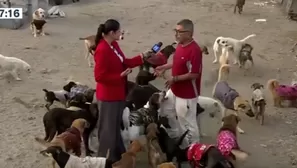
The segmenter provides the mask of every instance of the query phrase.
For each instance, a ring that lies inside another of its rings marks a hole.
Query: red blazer
[[[119,46],[117,42],[115,41],[111,44],[116,50],[123,58],[123,63],[120,59],[115,53],[108,43],[103,39],[99,43],[94,54],[95,64],[94,72],[95,80],[97,83],[96,90],[96,94],[97,100],[106,101],[118,101],[125,100],[126,94],[127,77],[121,77],[120,74],[127,68],[133,68],[142,64],[143,62],[141,56],[139,55],[130,59],[125,57]]]

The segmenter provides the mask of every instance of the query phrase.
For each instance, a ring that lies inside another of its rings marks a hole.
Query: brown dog
[[[80,118],[73,121],[71,127],[61,134],[55,137],[51,142],[47,142],[44,140],[40,138],[36,137],[35,140],[46,147],[57,146],[61,147],[63,151],[68,152],[72,151],[71,152],[75,153],[76,156],[80,156],[81,154],[81,142],[82,142],[81,138],[82,134],[84,131],[84,129],[89,127],[89,123],[84,119],[83,119]],[[53,168],[55,168],[55,162],[53,159]]]
[[[249,155],[248,153],[240,149],[238,143],[236,131],[238,126],[238,123],[241,121],[239,117],[233,114],[232,114],[225,116],[222,120],[223,124],[219,131],[217,138],[217,147],[223,155],[226,158],[232,163],[235,168],[236,166],[236,160],[246,160],[246,159]]]
[[[147,134],[146,136],[147,140],[148,154],[148,160],[151,168],[157,168],[157,165],[162,164],[160,163],[166,162],[167,158],[165,154],[162,151],[161,147],[160,147],[157,135],[159,133],[157,124],[156,123],[152,123],[148,125],[146,129]]]
[[[256,118],[257,121],[260,115],[261,117],[260,124],[263,125],[264,121],[264,115],[266,103],[265,97],[261,89],[261,88],[264,89],[264,86],[262,84],[258,83],[254,83],[251,87],[253,89],[252,98],[252,104],[256,114],[255,118]]]
[[[243,6],[245,5],[245,0],[236,0],[236,3],[234,9],[234,13],[236,13],[236,8],[238,8],[238,13],[241,14],[243,10]]]
[[[296,107],[297,105],[296,101],[297,99],[297,86],[295,85],[281,85],[278,83],[280,82],[275,79],[271,79],[267,82],[267,86],[272,95],[274,104],[274,106],[279,107],[283,107],[282,102],[285,100],[289,100],[292,107]]]
[[[114,168],[135,168],[136,160],[136,154],[142,150],[142,145],[139,140],[134,140],[127,149],[129,150],[121,155],[121,160],[120,160],[116,162],[111,166]]]
[[[156,168],[176,168],[176,166],[172,163],[174,162],[165,162],[167,163],[163,163],[157,166],[159,167]]]
[[[93,66],[91,61],[90,54],[93,56],[96,49],[95,38],[96,40],[96,35],[91,35],[89,36],[81,38],[80,36],[79,40],[84,40],[86,51],[85,59],[89,60],[88,61],[89,68],[90,67],[92,67]],[[125,32],[123,31],[120,37],[120,40],[123,40],[124,38],[124,34]]]
[[[244,99],[235,89],[231,88],[227,82],[229,71],[229,65],[225,64],[220,67],[219,71],[218,80],[213,89],[213,90],[212,94],[214,98],[221,102],[224,106],[226,108],[224,111],[223,109],[222,117],[226,116],[226,109],[228,109],[233,110],[235,111],[237,116],[240,113],[244,113],[248,116],[250,117],[254,117],[254,112],[253,114],[252,108],[248,101],[249,100]],[[244,131],[239,127],[237,128],[240,133],[244,133]]]

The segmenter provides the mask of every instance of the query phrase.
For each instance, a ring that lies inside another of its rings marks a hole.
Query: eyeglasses
[[[179,34],[189,32],[191,31],[185,30],[181,30],[173,29],[174,32]]]

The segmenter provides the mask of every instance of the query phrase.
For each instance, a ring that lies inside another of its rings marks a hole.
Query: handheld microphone
[[[162,42],[157,42],[159,43],[155,44],[154,45],[151,49],[154,53],[155,53],[159,52],[163,44]]]

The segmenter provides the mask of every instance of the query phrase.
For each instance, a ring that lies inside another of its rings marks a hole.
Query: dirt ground
[[[213,70],[218,66],[211,63],[213,59],[212,44],[217,36],[228,36],[240,39],[254,33],[258,35],[248,41],[255,47],[253,53],[255,61],[255,66],[247,72],[240,70],[236,67],[232,67],[231,71],[230,84],[249,99],[251,95],[250,85],[255,82],[265,84],[268,79],[277,78],[283,83],[289,83],[296,66],[295,57],[296,53],[290,53],[289,50],[297,36],[297,23],[286,20],[279,7],[272,2],[265,3],[261,6],[254,4],[255,0],[247,1],[242,15],[233,15],[233,8],[234,0],[155,0],[95,1],[82,0],[78,3],[61,6],[67,15],[66,18],[49,19],[45,29],[49,36],[33,38],[28,27],[18,30],[0,30],[0,54],[21,58],[31,64],[33,71],[30,75],[22,74],[23,81],[8,83],[4,80],[0,80],[0,168],[41,168],[50,166],[49,159],[39,155],[40,146],[34,142],[34,136],[44,136],[42,117],[45,112],[42,88],[59,90],[69,77],[94,87],[93,70],[89,68],[84,57],[85,52],[83,42],[78,40],[78,37],[82,37],[96,33],[97,26],[108,18],[114,18],[120,21],[123,28],[129,31],[124,40],[119,43],[127,56],[132,56],[151,47],[155,43],[162,40],[165,44],[170,43],[175,39],[172,29],[179,20],[185,18],[193,19],[195,26],[195,39],[201,44],[209,46],[210,54],[204,57],[203,79],[204,83],[202,90],[204,96],[209,96],[213,85],[210,80],[213,75]],[[253,119],[242,116],[243,120],[241,126],[247,133],[239,136],[239,142],[242,148],[253,154],[240,168],[274,168],[293,167],[297,165],[296,142],[297,134],[296,129],[296,110],[289,108],[281,109],[272,107],[271,97],[267,92],[268,106],[266,112],[265,125],[261,126]],[[203,140],[208,143],[215,142],[214,138],[219,126],[217,120],[212,120],[205,116],[202,122],[202,129],[209,135]],[[164,89],[164,81],[160,79],[154,82],[159,88]],[[143,166],[147,165],[146,159],[140,158],[139,165]],[[267,19],[267,22],[255,22],[255,19]],[[134,81],[136,69],[129,78]]]

